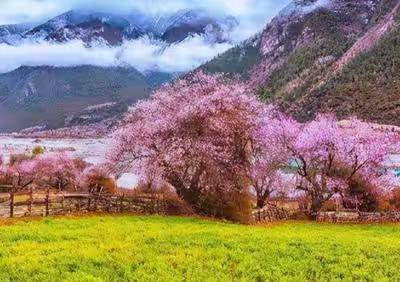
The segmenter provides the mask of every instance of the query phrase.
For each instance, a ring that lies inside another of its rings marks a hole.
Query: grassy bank
[[[225,281],[240,280],[251,281],[274,280],[290,280],[295,281],[312,280],[353,279],[395,280],[400,278],[400,225],[322,225],[301,222],[285,223],[268,227],[242,226],[195,219],[181,218],[118,216],[97,216],[81,218],[52,218],[0,226],[0,280],[73,281],[119,281],[124,280],[179,281],[183,280],[194,281]]]

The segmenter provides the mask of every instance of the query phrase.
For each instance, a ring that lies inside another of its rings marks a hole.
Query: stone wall
[[[375,223],[396,222],[400,222],[400,212],[387,212],[383,213],[375,212],[377,213],[354,212],[322,212],[318,214],[317,219],[318,222],[342,223]]]
[[[0,194],[0,217],[6,218],[11,217],[41,216],[58,215],[73,213],[98,212],[119,213],[125,212],[159,214],[163,214],[168,212],[172,203],[162,195],[152,194],[146,194],[129,196],[121,195],[94,194],[74,193],[50,193],[49,191],[45,193],[22,192],[18,193],[4,193]]]

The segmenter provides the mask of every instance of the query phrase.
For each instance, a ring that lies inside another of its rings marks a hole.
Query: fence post
[[[45,207],[46,208],[45,213],[46,216],[49,216],[49,198],[50,190],[48,187],[46,191]]]
[[[123,213],[123,207],[124,195],[125,195],[123,192],[120,202],[120,212]]]
[[[165,211],[167,211],[165,198],[163,194],[161,194],[161,202],[160,204],[161,214],[166,214],[167,212]]]
[[[10,194],[10,217],[13,218],[14,216],[14,200],[15,186],[12,186]]]
[[[102,201],[105,201],[106,205],[106,211],[108,214],[111,210],[111,199],[110,199],[106,197],[102,199],[104,200]]]
[[[159,214],[159,196],[157,193],[155,196],[155,203],[154,212],[155,214]]]
[[[89,212],[90,212],[91,200],[92,195],[93,194],[89,193],[88,200],[88,209],[87,207],[88,211]]]
[[[30,217],[32,213],[32,209],[33,195],[33,189],[34,188],[30,187],[29,201],[28,208],[29,215]]]

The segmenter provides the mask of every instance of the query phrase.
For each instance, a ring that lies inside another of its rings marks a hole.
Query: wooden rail
[[[0,217],[6,218],[10,217],[37,216],[45,216],[72,213],[73,212],[101,212],[120,213],[127,212],[150,213],[165,213],[166,209],[166,202],[163,196],[158,194],[119,195],[109,194],[87,193],[60,193],[49,190],[51,189],[33,191],[32,189],[25,191],[21,191],[13,187],[8,187],[10,191],[6,192],[0,188]]]

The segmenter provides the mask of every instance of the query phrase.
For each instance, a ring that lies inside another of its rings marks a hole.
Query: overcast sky
[[[39,66],[43,65],[62,66],[73,66],[85,64],[103,66],[111,66],[121,64],[129,64],[143,71],[155,65],[166,71],[188,71],[234,46],[226,43],[210,45],[196,37],[179,44],[173,45],[162,53],[160,47],[142,39],[125,43],[121,46],[113,48],[101,47],[88,49],[80,42],[72,42],[59,44],[46,42],[32,43],[26,43],[16,46],[10,46],[0,43],[0,73],[8,72],[22,66]],[[137,9],[150,14],[167,13],[186,8],[204,8],[216,13],[235,16],[239,20],[240,24],[230,36],[234,44],[248,38],[262,29],[269,20],[291,1],[289,0],[0,0],[0,24],[32,23],[42,23],[47,20],[71,9],[91,9],[122,14]]]

